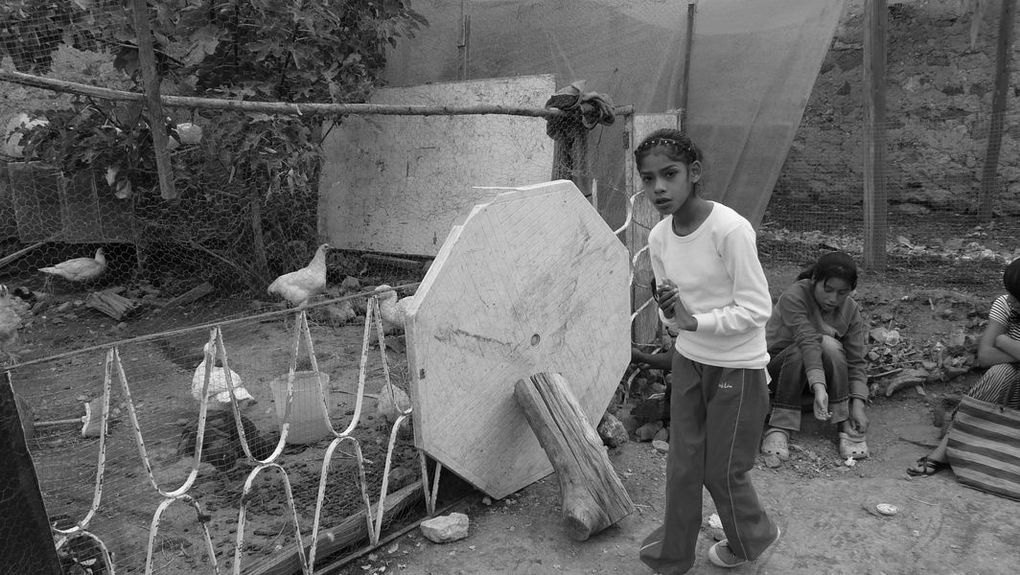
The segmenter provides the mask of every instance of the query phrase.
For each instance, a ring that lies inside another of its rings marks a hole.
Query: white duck
[[[207,342],[202,349],[204,354],[214,353],[214,363],[210,375],[208,394],[210,398],[209,409],[226,409],[230,404],[230,388],[227,382],[227,371],[212,346]],[[191,387],[191,395],[197,401],[201,402],[207,361],[204,359],[195,369]],[[239,401],[253,399],[252,395],[243,386],[240,376],[234,370],[229,370],[230,379],[234,389],[234,394]]]
[[[85,282],[92,281],[100,277],[107,270],[107,263],[103,249],[99,248],[96,252],[94,258],[81,257],[68,260],[49,267],[39,268],[40,271],[49,275],[60,277],[72,282]]]
[[[326,285],[326,265],[325,258],[326,252],[331,246],[325,243],[319,246],[311,262],[304,268],[279,276],[270,284],[267,290],[268,294],[277,294],[295,306],[303,307],[311,297],[323,291]]]
[[[380,313],[384,329],[384,333],[389,334],[403,332],[405,328],[405,322],[407,318],[409,306],[415,300],[413,295],[398,299],[396,291],[390,286],[386,284],[382,284],[375,288],[375,292],[379,294],[379,299]]]

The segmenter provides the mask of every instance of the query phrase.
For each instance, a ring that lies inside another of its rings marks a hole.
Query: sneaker
[[[728,546],[728,540],[723,540],[713,545],[708,552],[708,556],[711,563],[722,568],[733,568],[750,562],[750,560],[736,556]],[[779,539],[781,532],[777,525],[777,534],[770,546],[774,544]]]

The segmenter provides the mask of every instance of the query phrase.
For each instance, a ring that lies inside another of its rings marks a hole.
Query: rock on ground
[[[620,420],[610,413],[605,413],[598,426],[597,431],[604,444],[612,448],[618,447],[628,441],[628,432],[624,425]]]
[[[455,541],[466,538],[468,535],[469,519],[467,515],[455,512],[445,516],[439,516],[425,521],[421,523],[420,529],[423,535],[431,541],[438,543],[445,543]]]

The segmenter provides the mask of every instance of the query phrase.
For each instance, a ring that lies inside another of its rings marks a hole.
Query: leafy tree
[[[211,250],[243,269],[253,288],[280,271],[303,265],[308,254],[294,248],[295,240],[313,246],[323,118],[196,110],[177,118],[203,127],[202,142],[173,151],[175,183],[181,199],[168,202],[159,199],[150,127],[138,104],[79,99],[70,111],[43,111],[51,123],[31,132],[25,154],[59,164],[66,172],[91,168],[119,198],[133,193],[137,213],[164,240]],[[149,16],[164,93],[261,101],[313,101],[362,102],[379,82],[387,48],[428,23],[403,0],[149,0]],[[9,54],[19,70],[45,74],[52,64],[53,53],[63,44],[106,54],[140,89],[141,79],[132,15],[122,0],[7,0],[0,7],[0,56]],[[179,141],[175,120],[160,128]],[[244,217],[248,226],[237,226]]]

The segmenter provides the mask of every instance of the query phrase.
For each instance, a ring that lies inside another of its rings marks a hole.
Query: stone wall
[[[890,2],[887,44],[888,192],[892,213],[911,216],[937,213],[974,214],[989,130],[1000,3],[992,0],[978,0],[986,6],[976,31],[973,26],[972,0],[913,1]],[[862,197],[862,167],[863,1],[855,0],[849,3],[810,97],[802,123],[783,170],[769,210],[775,214],[782,205],[833,204],[859,211]],[[1020,216],[1020,138],[1020,42],[1014,42],[1012,72],[999,171],[1002,187],[994,206],[997,216]]]

